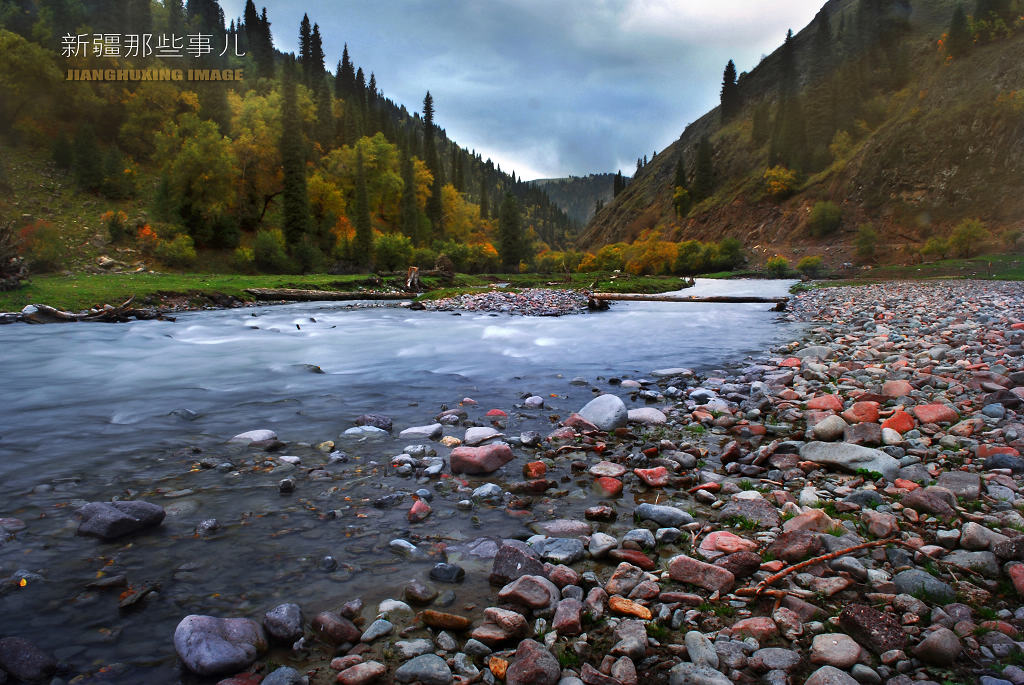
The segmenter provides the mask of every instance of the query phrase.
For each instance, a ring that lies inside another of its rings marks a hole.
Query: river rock
[[[825,665],[815,671],[805,680],[804,685],[862,685],[848,673],[833,666],[829,665]]]
[[[511,663],[506,671],[505,680],[507,685],[556,685],[560,679],[561,671],[558,660],[542,645],[533,640],[528,639],[521,642]]]
[[[953,519],[956,515],[956,500],[952,492],[942,487],[932,486],[915,489],[903,496],[901,502],[904,507],[908,507],[919,512],[930,513],[945,519]]]
[[[675,581],[693,584],[711,591],[728,592],[735,585],[735,577],[726,569],[691,558],[685,555],[678,555],[669,560],[669,575]]]
[[[771,528],[781,525],[781,517],[778,510],[762,497],[743,498],[732,501],[720,509],[716,520],[727,522],[733,519],[739,519],[752,522],[764,528]]]
[[[616,627],[613,634],[614,644],[611,650],[611,654],[617,656],[626,656],[638,662],[646,656],[647,648],[647,634],[645,624],[642,620],[629,619],[621,621]]]
[[[812,641],[810,656],[811,663],[818,664],[825,664],[847,670],[860,660],[862,653],[862,648],[857,642],[847,635],[842,633],[817,634]]]
[[[540,560],[535,551],[518,541],[518,545],[510,544],[503,544],[496,553],[489,578],[490,583],[496,585],[505,585],[518,578],[525,575],[544,575],[544,565]]]
[[[615,395],[605,394],[597,397],[589,402],[578,412],[583,418],[604,431],[610,431],[616,428],[626,426],[628,418],[628,412],[622,400]]]
[[[669,672],[669,685],[733,685],[733,681],[720,672],[708,666],[704,666],[689,662],[682,662],[673,667]]]
[[[165,517],[165,510],[158,505],[140,500],[129,500],[127,501],[101,502],[92,502],[81,508],[78,512],[82,519],[77,532],[81,535],[96,537],[106,540],[114,539],[151,527],[159,525]]]
[[[443,432],[443,426],[439,423],[429,425],[409,427],[400,432],[399,438],[406,439],[434,439],[441,436]]]
[[[561,593],[555,584],[541,575],[524,575],[511,582],[498,592],[498,597],[503,600],[517,604],[523,605],[535,610],[542,609],[551,609],[557,604],[561,597]]]
[[[5,672],[17,680],[33,683],[50,680],[56,670],[57,663],[54,657],[27,640],[19,637],[5,637],[0,640],[0,673]]]
[[[495,438],[503,436],[499,431],[491,427],[469,427],[466,431],[463,441],[464,444],[470,446],[476,446]]]
[[[529,635],[529,626],[525,617],[516,612],[495,607],[489,607],[483,611],[483,623],[471,632],[471,637],[486,644],[492,645],[511,640],[519,640]]]
[[[188,615],[179,623],[174,633],[174,645],[179,657],[188,669],[199,675],[208,676],[243,670],[256,660],[259,655],[267,649],[267,641],[262,627],[253,620],[245,618],[218,618],[201,615]]]
[[[944,627],[940,627],[929,634],[912,650],[914,655],[929,665],[938,666],[949,666],[958,658],[962,650],[961,641],[953,631]]]
[[[453,678],[450,668],[444,659],[434,654],[425,654],[416,657],[404,664],[395,671],[394,678],[397,682],[404,683],[418,682],[424,685],[449,685]]]
[[[801,459],[827,465],[839,467],[851,472],[855,472],[859,469],[864,469],[881,473],[889,480],[893,480],[897,476],[900,466],[899,461],[882,451],[875,449],[847,443],[828,443],[815,441],[805,444],[800,450]]]
[[[514,458],[511,448],[507,443],[500,442],[492,444],[475,447],[460,446],[455,448],[450,454],[450,466],[453,473],[464,473],[472,475],[489,474],[500,468]]]
[[[263,625],[270,638],[276,640],[290,644],[302,636],[303,632],[303,619],[300,607],[293,603],[284,603],[265,613],[263,620]]]
[[[981,479],[979,474],[961,471],[947,471],[940,474],[937,481],[937,486],[947,489],[957,497],[962,497],[968,500],[976,500],[980,495]]]
[[[384,664],[374,661],[368,661],[351,666],[338,674],[337,681],[341,685],[366,685],[377,681],[386,674],[387,668]]]
[[[917,569],[908,569],[896,574],[893,580],[897,590],[902,593],[918,597],[924,596],[930,601],[943,604],[955,601],[956,594],[952,587],[927,572]]]
[[[630,423],[637,423],[643,425],[664,425],[667,421],[667,416],[661,411],[652,407],[642,407],[644,408],[629,409],[627,413],[627,421]]]
[[[283,666],[276,669],[265,677],[261,682],[261,685],[307,685],[307,679],[301,673],[290,667]]]
[[[358,642],[362,632],[349,619],[329,611],[323,611],[314,618],[311,625],[313,633],[319,638],[332,645],[339,645]]]
[[[371,426],[383,430],[387,432],[391,432],[393,427],[393,422],[391,418],[387,416],[378,414],[365,414],[356,418],[355,423],[358,426]]]
[[[440,582],[451,583],[459,583],[465,578],[465,570],[458,565],[444,562],[439,562],[432,567],[429,573],[431,578]]]
[[[640,520],[651,520],[663,527],[680,527],[686,524],[694,522],[693,516],[679,508],[665,505],[659,505],[647,503],[642,503],[634,508],[634,515]]]
[[[232,437],[228,442],[231,443],[240,443],[249,444],[255,442],[263,442],[277,439],[277,435],[274,431],[266,429],[259,429],[238,434]]]
[[[687,649],[687,653],[691,661],[698,666],[705,666],[714,669],[719,668],[719,658],[714,646],[709,639],[700,632],[695,630],[690,630],[684,636],[684,643]]]
[[[840,416],[832,415],[823,419],[815,424],[811,432],[815,439],[820,441],[831,442],[839,439],[843,437],[848,425]]]

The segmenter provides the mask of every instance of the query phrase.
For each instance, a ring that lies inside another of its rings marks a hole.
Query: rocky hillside
[[[570,176],[566,178],[535,179],[530,184],[541,188],[556,206],[568,214],[571,219],[581,225],[587,224],[595,214],[597,208],[610,202],[613,197],[613,184],[615,175],[610,173],[590,174],[584,177]]]
[[[792,38],[799,98],[808,122],[819,104],[822,82],[832,88],[829,103],[838,122],[846,109],[857,112],[844,127],[838,126],[822,164],[799,168],[791,195],[783,199],[769,194],[764,179],[765,170],[776,163],[773,139],[754,141],[755,117],[759,106],[770,112],[776,133],[785,47],[781,47],[738,81],[742,107],[737,115],[724,124],[718,107],[688,127],[679,139],[643,168],[628,188],[594,217],[578,243],[588,250],[616,241],[630,242],[650,228],[669,239],[738,237],[756,254],[797,254],[808,249],[847,259],[860,224],[872,222],[888,259],[902,261],[931,235],[942,235],[964,217],[979,217],[997,232],[1024,225],[1024,67],[1024,31],[1018,18],[996,37],[982,29],[969,53],[951,58],[944,44],[956,3],[944,0],[874,3],[863,0],[830,0],[815,20]],[[697,146],[705,135],[711,144],[714,175],[713,192],[679,215],[673,201],[677,162],[682,158],[691,186],[696,173]],[[864,5],[880,5],[902,23],[897,41],[906,75],[889,77],[880,46],[861,30]],[[812,205],[827,199],[843,209],[840,229],[823,239],[811,238],[806,224]],[[825,75],[814,49],[821,17],[829,18],[834,56]],[[859,77],[855,101],[844,103],[850,73]]]

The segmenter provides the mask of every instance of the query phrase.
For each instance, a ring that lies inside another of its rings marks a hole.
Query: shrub
[[[688,240],[678,244],[673,271],[678,274],[686,276],[692,276],[706,271],[709,260],[708,250],[706,245],[696,240]]]
[[[248,247],[240,246],[234,250],[232,257],[232,263],[237,270],[244,272],[250,272],[255,270],[255,257],[253,249]]]
[[[62,268],[66,262],[67,251],[63,243],[60,230],[55,226],[43,220],[38,220],[23,228],[20,233],[22,253],[33,271],[43,272],[56,271]]]
[[[260,271],[283,273],[289,271],[291,266],[285,248],[285,241],[283,233],[280,229],[267,229],[257,232],[254,244],[254,260],[257,267]]]
[[[28,269],[23,258],[18,253],[18,245],[13,226],[13,222],[8,222],[0,225],[0,291],[17,289],[28,276]]]
[[[828,235],[834,232],[839,228],[842,218],[842,211],[840,207],[831,201],[818,201],[812,208],[808,224],[811,234],[816,237],[820,237]]]
[[[110,210],[101,215],[100,219],[106,226],[111,242],[116,243],[120,243],[130,236],[130,231],[127,225],[127,215],[122,211]]]
[[[829,151],[835,161],[846,157],[852,149],[853,143],[851,136],[846,130],[841,130],[836,132],[829,146]]]
[[[1020,240],[1024,232],[1021,228],[1008,228],[1002,232],[1000,236],[1005,248],[1012,251],[1017,249]]]
[[[447,241],[438,241],[434,243],[433,248],[438,255],[445,255],[450,260],[455,272],[466,272],[469,255],[469,248],[466,244],[453,240]]]
[[[564,273],[566,270],[571,271],[576,271],[583,262],[585,257],[582,253],[570,250],[565,252],[548,250],[537,257],[536,271],[543,273]]]
[[[795,191],[797,182],[797,174],[794,170],[778,165],[767,169],[763,175],[766,192],[772,197],[780,200],[790,196]]]
[[[577,272],[584,273],[591,272],[597,270],[597,261],[595,255],[591,253],[586,253],[577,268]]]
[[[624,243],[615,243],[606,245],[599,250],[595,257],[596,265],[597,269],[601,271],[609,271],[622,270],[625,265],[625,261],[624,252],[628,246]]]
[[[436,263],[437,257],[436,253],[429,248],[421,247],[413,250],[410,257],[410,264],[418,267],[422,270],[432,269]]]
[[[485,243],[474,243],[469,246],[469,255],[467,259],[467,270],[471,273],[479,273],[494,272],[498,270],[500,266],[500,261],[498,253],[496,249],[490,242]]]
[[[386,271],[392,271],[405,268],[409,265],[412,257],[413,249],[411,240],[405,235],[398,233],[383,233],[376,236],[374,243],[374,250],[377,268]]]
[[[731,270],[742,265],[745,261],[745,256],[743,250],[743,244],[737,239],[733,237],[728,237],[719,242],[714,250],[715,254],[713,262],[713,267],[718,270]]]
[[[187,267],[193,265],[197,256],[192,238],[186,234],[180,234],[172,240],[160,242],[156,247],[155,253],[158,259],[171,266],[180,267]]]
[[[944,258],[949,249],[949,245],[947,240],[938,236],[932,236],[920,250],[921,255],[927,258]]]
[[[820,273],[823,266],[823,257],[817,256],[807,256],[800,259],[796,266],[796,270],[808,278],[816,278]]]
[[[855,242],[858,258],[864,261],[870,261],[874,256],[878,238],[878,234],[873,225],[869,223],[859,225],[858,232]]]
[[[684,217],[690,210],[692,203],[692,198],[688,190],[681,186],[675,186],[673,194],[673,206],[677,217]]]
[[[765,267],[768,273],[773,276],[782,277],[786,275],[789,271],[789,264],[788,260],[780,255],[776,255],[768,260]]]
[[[301,273],[307,273],[316,271],[323,262],[323,255],[320,249],[313,239],[306,234],[293,248],[293,255],[296,265]]]
[[[977,254],[985,244],[990,235],[986,224],[977,218],[969,218],[961,221],[954,229],[949,241],[949,246],[954,253],[962,257],[969,257]]]

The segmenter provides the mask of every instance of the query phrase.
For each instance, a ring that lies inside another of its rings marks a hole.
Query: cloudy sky
[[[433,94],[437,121],[454,140],[528,179],[620,170],[631,175],[637,158],[668,146],[686,126],[716,104],[725,62],[733,58],[739,71],[749,70],[781,43],[788,28],[797,31],[809,23],[825,0],[598,0],[316,0],[299,3],[277,0],[255,0],[258,8],[266,4],[277,48],[297,52],[298,28],[304,11],[320,26],[329,68],[334,69],[346,42],[354,63],[375,76],[384,95],[412,110],[419,110],[426,90]],[[242,15],[245,0],[221,0],[228,19]]]

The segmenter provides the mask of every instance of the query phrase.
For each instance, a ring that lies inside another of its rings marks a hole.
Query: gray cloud
[[[298,26],[304,11],[321,27],[329,69],[338,62],[345,42],[356,65],[374,74],[385,96],[416,111],[427,89],[434,95],[438,123],[459,143],[528,178],[621,170],[631,174],[637,158],[665,148],[692,121],[717,104],[722,71],[729,58],[746,71],[781,43],[787,29],[799,30],[813,18],[822,0],[721,0],[713,4],[687,0],[403,0],[310,2],[301,7],[278,0],[264,0],[278,49],[297,51]],[[228,18],[241,15],[245,0],[222,0]]]

